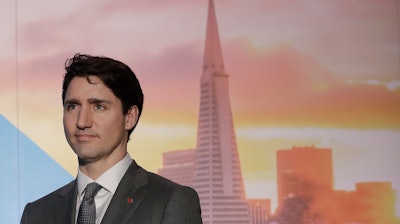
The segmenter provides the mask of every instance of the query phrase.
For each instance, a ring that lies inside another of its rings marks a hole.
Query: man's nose
[[[78,115],[77,123],[77,127],[80,129],[90,128],[92,125],[92,115],[90,109],[86,107],[81,107],[81,108]]]

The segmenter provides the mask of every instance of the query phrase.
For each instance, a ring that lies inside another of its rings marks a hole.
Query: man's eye
[[[106,108],[102,105],[100,104],[96,104],[98,105],[95,105],[95,109],[98,110],[103,110]]]
[[[75,104],[68,104],[67,106],[66,104],[66,109],[69,110],[73,110],[77,108],[77,105]]]

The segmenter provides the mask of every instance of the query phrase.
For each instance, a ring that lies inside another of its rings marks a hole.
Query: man
[[[64,109],[63,116],[64,131],[67,141],[78,157],[79,167],[77,178],[70,183],[36,201],[26,205],[21,220],[22,224],[79,224],[83,223],[122,224],[126,223],[145,224],[167,223],[174,224],[202,223],[198,194],[191,188],[177,184],[153,173],[148,172],[136,164],[127,152],[127,142],[140,117],[143,103],[143,94],[138,80],[135,75],[127,65],[110,58],[78,54],[66,62],[66,73],[63,83],[62,97]]]

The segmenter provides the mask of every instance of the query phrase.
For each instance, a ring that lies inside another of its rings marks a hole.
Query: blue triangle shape
[[[0,187],[0,223],[19,223],[21,214],[26,203],[33,201],[51,192],[67,183],[73,179],[71,175],[34,143],[25,135],[21,132],[4,117],[0,113],[0,176],[1,180]]]

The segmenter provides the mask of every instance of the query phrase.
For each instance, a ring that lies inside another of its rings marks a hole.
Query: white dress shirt
[[[131,156],[127,153],[125,157],[120,161],[101,175],[97,180],[93,180],[84,174],[78,169],[77,182],[78,192],[77,196],[76,213],[75,224],[77,219],[80,205],[82,201],[84,195],[84,191],[87,185],[92,182],[96,182],[102,186],[102,189],[97,193],[95,197],[96,213],[96,224],[100,224],[110,203],[113,196],[122,178],[132,162]]]

